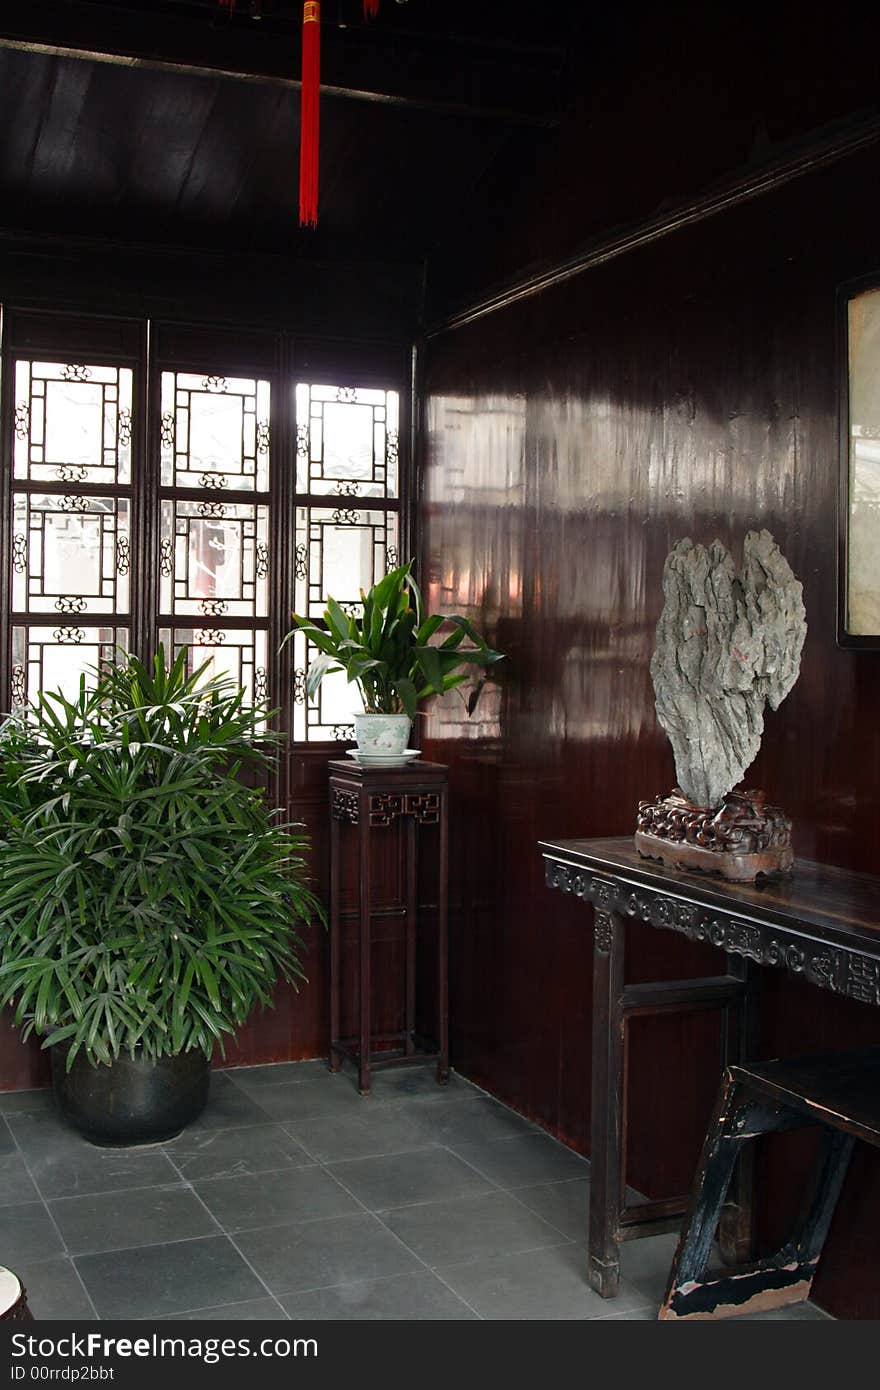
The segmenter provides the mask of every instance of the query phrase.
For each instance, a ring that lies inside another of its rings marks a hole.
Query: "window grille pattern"
[[[162,374],[161,403],[161,465],[163,486],[189,487],[220,491],[267,492],[269,484],[270,416],[270,386],[269,381],[168,371]]]
[[[269,700],[268,677],[268,640],[266,629],[257,629],[175,625],[159,629],[159,638],[167,653],[175,658],[182,651],[186,651],[186,667],[190,673],[205,666],[205,677],[226,676],[245,689],[248,703],[264,704]]]
[[[360,589],[368,588],[387,572],[389,550],[396,554],[398,539],[398,516],[394,512],[350,507],[333,509],[317,507],[297,507],[296,541],[298,552],[305,553],[307,578],[297,582],[295,595],[296,611],[315,619],[320,618],[326,606],[326,595],[331,594],[354,612],[360,610]]]
[[[330,741],[346,741],[354,738],[353,716],[361,706],[356,687],[347,683],[343,672],[328,675],[322,680],[314,701],[307,700],[306,679],[311,646],[302,634],[297,633],[292,642],[294,664],[293,713],[294,735],[297,740],[307,742]]]
[[[162,540],[160,544],[160,604],[162,612],[182,616],[266,618],[268,611],[269,546],[268,537],[269,507],[192,499],[162,502]]]
[[[128,644],[130,614],[133,369],[100,363],[54,362],[19,357],[13,364],[11,595],[11,700],[14,708],[44,689],[76,694],[80,676]]]
[[[46,484],[129,484],[131,479],[132,407],[133,371],[125,367],[48,362],[18,359],[15,364],[15,388],[13,466],[14,479]]]
[[[270,504],[271,384],[266,380],[167,370],[161,376],[161,510],[158,564],[159,579],[160,634],[167,651],[186,651],[188,671],[208,663],[207,675],[226,673],[245,688],[248,700],[259,703],[268,699],[268,629],[270,566]]]
[[[345,484],[357,490],[350,495],[391,500],[399,497],[398,462],[399,396],[397,392],[344,386],[310,385],[299,383],[296,389],[297,428],[297,493],[317,496],[330,494],[345,495]]]
[[[13,607],[17,612],[102,613],[127,613],[130,560],[129,523],[129,500],[124,497],[37,492],[13,494]]]
[[[34,699],[41,691],[60,692],[69,699],[76,698],[82,674],[88,681],[92,671],[106,661],[113,661],[129,649],[129,630],[124,627],[95,625],[81,619],[57,621],[54,627],[13,624],[12,632],[11,702],[14,709]]]
[[[397,391],[345,385],[299,383],[296,387],[296,502],[294,568],[294,609],[298,613],[320,621],[330,593],[353,615],[360,610],[360,589],[369,587],[399,562],[400,526],[399,433],[399,395]],[[353,737],[352,717],[359,705],[357,692],[341,675],[324,678],[314,703],[306,699],[306,679],[312,650],[299,636],[294,640],[294,737],[300,741],[347,740]]]
[[[136,322],[58,316],[56,345],[30,351],[19,343],[47,340],[45,315],[30,338],[34,323],[13,306],[11,343],[3,348],[4,395],[2,494],[8,526],[2,540],[3,606],[0,646],[0,713],[54,689],[74,697],[83,675],[133,649],[148,658],[161,640],[169,657],[185,652],[188,669],[228,675],[253,702],[281,707],[280,726],[302,742],[349,740],[359,696],[340,675],[326,679],[313,703],[305,695],[310,653],[302,637],[278,652],[292,610],[320,619],[331,592],[352,615],[360,609],[360,592],[401,561],[400,398],[398,391],[370,384],[292,382],[281,391],[268,365],[280,359],[278,343],[256,342],[252,368],[242,367],[241,345],[233,345],[242,375],[223,375],[224,335],[161,325],[148,336]],[[272,434],[285,444],[280,458]]]

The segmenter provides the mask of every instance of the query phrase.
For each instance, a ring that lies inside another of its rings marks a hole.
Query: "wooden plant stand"
[[[330,846],[330,1070],[337,1071],[345,1057],[357,1065],[359,1090],[364,1096],[370,1094],[372,1069],[436,1058],[438,1083],[445,1084],[449,1076],[448,1015],[448,777],[446,766],[418,760],[402,768],[367,768],[346,760],[329,762]],[[395,913],[405,921],[404,1029],[375,1037],[371,1020],[372,974],[371,970],[372,920],[390,913],[372,902],[374,836],[395,833],[405,837],[405,877],[402,908]],[[436,1003],[437,1037],[433,1046],[425,1047],[416,1032],[418,921],[418,851],[421,832],[435,826],[440,840],[436,905],[437,933]],[[353,914],[358,920],[358,1030],[355,1037],[341,1037],[342,997],[341,946],[342,920],[342,835],[345,825],[356,831],[358,850],[358,906]]]

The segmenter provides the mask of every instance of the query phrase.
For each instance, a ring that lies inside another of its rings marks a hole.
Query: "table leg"
[[[438,995],[438,1009],[439,1053],[437,1069],[437,1081],[442,1084],[448,1083],[449,1077],[448,935],[448,799],[445,789],[440,793],[439,850],[439,876],[437,902]]]
[[[589,1278],[591,1286],[604,1298],[614,1297],[619,1289],[619,1221],[623,1202],[622,1121],[624,1098],[624,1019],[623,996],[625,940],[623,923],[616,913],[595,909],[592,1048],[591,1165],[589,1231]]]
[[[407,1057],[413,1056],[415,1052],[416,967],[418,892],[417,822],[414,816],[409,816],[405,823],[406,916],[405,921],[405,1029],[404,1052]]]
[[[371,1088],[370,1059],[371,1035],[371,980],[370,853],[371,842],[369,816],[369,797],[362,793],[360,797],[358,830],[359,834],[359,1035],[358,1082],[360,1094],[368,1095]]]
[[[754,1251],[755,1195],[754,1184],[756,1145],[750,1144],[741,1147],[737,1165],[721,1215],[718,1228],[718,1242],[723,1260],[729,1264],[742,1265],[752,1258]],[[728,1065],[753,1061],[758,1057],[759,1035],[758,987],[759,977],[757,965],[742,957],[726,954],[727,974],[744,982],[744,993],[741,1002],[726,1011],[725,1053],[722,1059],[722,1071]]]
[[[330,862],[331,866],[330,899],[329,947],[330,1025],[329,1068],[331,1072],[339,1072],[342,1057],[335,1047],[340,1037],[340,993],[341,989],[340,968],[340,907],[339,900],[341,892],[340,845],[340,822],[331,812],[330,829]]]

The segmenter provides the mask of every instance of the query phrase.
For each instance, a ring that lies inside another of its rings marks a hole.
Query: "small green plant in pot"
[[[302,980],[300,924],[323,918],[323,910],[307,885],[302,828],[282,823],[261,792],[241,780],[267,770],[273,740],[264,727],[266,711],[245,707],[242,691],[227,679],[185,674],[183,653],[167,671],[161,649],[151,670],[136,659],[100,671],[94,690],[82,685],[77,700],[46,693],[0,729],[0,1005],[8,1005],[24,1036],[35,1032],[51,1050],[56,1097],[65,1116],[96,1143],[151,1143],[177,1132],[198,1113],[207,1098],[209,1058],[258,1006],[270,1004],[276,982]]]
[[[474,667],[488,668],[501,659],[503,654],[489,647],[470,620],[460,614],[426,614],[421,594],[411,572],[412,560],[387,574],[366,592],[361,591],[362,610],[359,616],[349,616],[335,599],[328,595],[323,627],[306,618],[293,614],[295,627],[285,640],[302,631],[319,651],[309,667],[306,686],[309,697],[314,698],[325,675],[343,670],[349,682],[358,685],[364,712],[354,717],[359,759],[365,763],[395,765],[407,760],[407,742],[420,699],[443,694],[470,681]],[[473,711],[481,686],[477,686],[468,703],[468,713]],[[433,641],[443,628],[450,629],[440,641]]]

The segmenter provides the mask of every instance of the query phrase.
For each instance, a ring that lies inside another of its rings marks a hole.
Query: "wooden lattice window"
[[[328,592],[338,599],[346,611],[356,612],[360,605],[359,592],[399,563],[401,509],[399,463],[400,397],[397,391],[373,387],[299,383],[296,387],[296,489],[294,601],[295,612],[320,620]],[[294,736],[299,742],[352,738],[352,714],[358,698],[341,674],[324,678],[316,702],[305,699],[310,648],[303,637],[294,639]]]
[[[133,369],[108,363],[56,361],[16,357],[12,364],[13,381],[11,529],[11,630],[10,697],[14,708],[44,689],[62,689],[68,696],[76,694],[81,674],[130,644],[130,613]]]
[[[161,640],[169,657],[185,651],[189,666],[230,675],[252,701],[278,707],[280,728],[302,743],[347,739],[356,697],[342,679],[326,681],[314,706],[304,699],[309,656],[303,641],[281,649],[293,610],[320,618],[328,592],[355,608],[361,591],[399,561],[403,517],[400,457],[403,361],[397,352],[359,348],[341,364],[337,344],[319,344],[328,374],[306,382],[289,335],[6,308],[3,325],[0,614],[0,714],[48,689],[75,694],[82,673],[129,649],[148,660]],[[366,385],[334,384],[338,368]],[[314,365],[316,342],[310,339],[301,350]]]
[[[186,651],[189,668],[207,663],[207,674],[227,674],[246,690],[248,699],[259,704],[269,698],[269,631],[271,382],[253,377],[225,377],[212,372],[164,371],[161,375],[161,453],[159,555],[159,637],[168,652]]]

